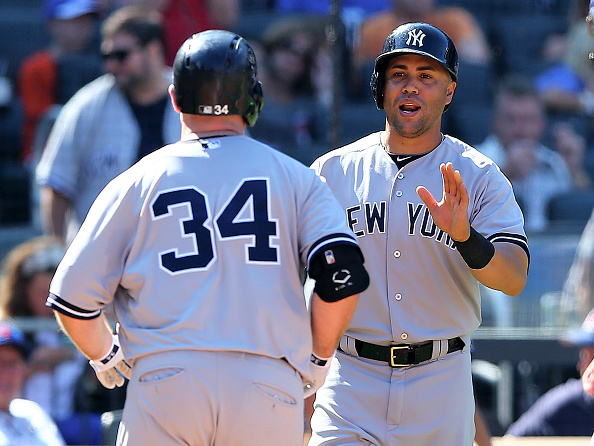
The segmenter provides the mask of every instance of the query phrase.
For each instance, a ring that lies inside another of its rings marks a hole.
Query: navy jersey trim
[[[312,257],[321,249],[329,244],[334,243],[350,243],[354,245],[358,248],[358,245],[356,241],[351,235],[343,233],[336,233],[324,237],[315,242],[312,246],[308,254],[307,260],[308,266]]]
[[[94,319],[100,316],[102,310],[86,310],[79,307],[73,305],[67,302],[58,296],[52,293],[50,293],[46,301],[46,305],[64,315],[69,316],[76,319],[87,320]]]
[[[523,241],[527,246],[527,237],[523,235],[510,233],[496,233],[486,238],[488,238],[491,242],[499,241],[498,238],[513,239],[517,239],[515,240]]]
[[[517,234],[507,233],[496,233],[486,238],[490,241],[494,243],[499,242],[504,242],[511,243],[515,244],[519,246],[526,252],[528,259],[528,263],[530,263],[530,255],[526,236],[521,235]]]

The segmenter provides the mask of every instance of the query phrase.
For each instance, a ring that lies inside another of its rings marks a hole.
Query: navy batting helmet
[[[394,29],[386,39],[381,52],[375,61],[375,65],[370,84],[377,108],[383,110],[384,82],[385,69],[390,58],[403,54],[417,54],[429,57],[441,63],[449,72],[453,80],[457,82],[458,70],[458,55],[454,43],[445,33],[435,26],[425,23],[420,22],[416,23],[406,23]]]
[[[250,127],[255,124],[263,104],[262,84],[257,80],[257,65],[254,51],[244,38],[234,33],[220,30],[209,30],[195,34],[186,40],[177,52],[173,66],[173,80],[175,98],[181,113],[216,116],[223,115],[241,115]]]

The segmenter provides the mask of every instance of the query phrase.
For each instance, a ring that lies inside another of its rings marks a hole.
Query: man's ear
[[[173,84],[170,84],[168,88],[168,91],[170,96],[171,102],[173,107],[176,112],[181,113],[181,111],[178,106],[176,101],[175,94],[175,88]]]
[[[454,81],[452,81],[447,88],[446,95],[446,105],[449,105],[452,101],[455,90],[457,86],[457,83]]]

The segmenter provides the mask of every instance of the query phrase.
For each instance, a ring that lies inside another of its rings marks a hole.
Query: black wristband
[[[470,236],[466,241],[462,242],[455,241],[454,245],[464,260],[471,269],[482,269],[488,264],[495,254],[495,249],[493,244],[473,228],[471,226],[470,231]]]

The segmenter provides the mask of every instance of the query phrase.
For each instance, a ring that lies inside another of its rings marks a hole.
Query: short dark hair
[[[534,81],[531,77],[519,74],[512,74],[504,77],[498,84],[494,100],[495,110],[498,110],[501,102],[504,98],[512,97],[519,100],[526,99],[534,100],[542,109],[544,114],[545,107],[540,95],[534,84]]]
[[[532,97],[540,101],[539,93],[534,84],[534,80],[529,76],[518,74],[512,74],[504,77],[498,85],[497,92],[497,96],[504,95],[508,95],[521,98],[528,97]]]
[[[151,41],[156,40],[163,44],[164,38],[162,16],[158,11],[144,9],[137,6],[121,7],[106,18],[102,26],[101,33],[103,39],[108,39],[119,33],[125,33],[133,36],[137,38],[141,46],[145,46]]]

